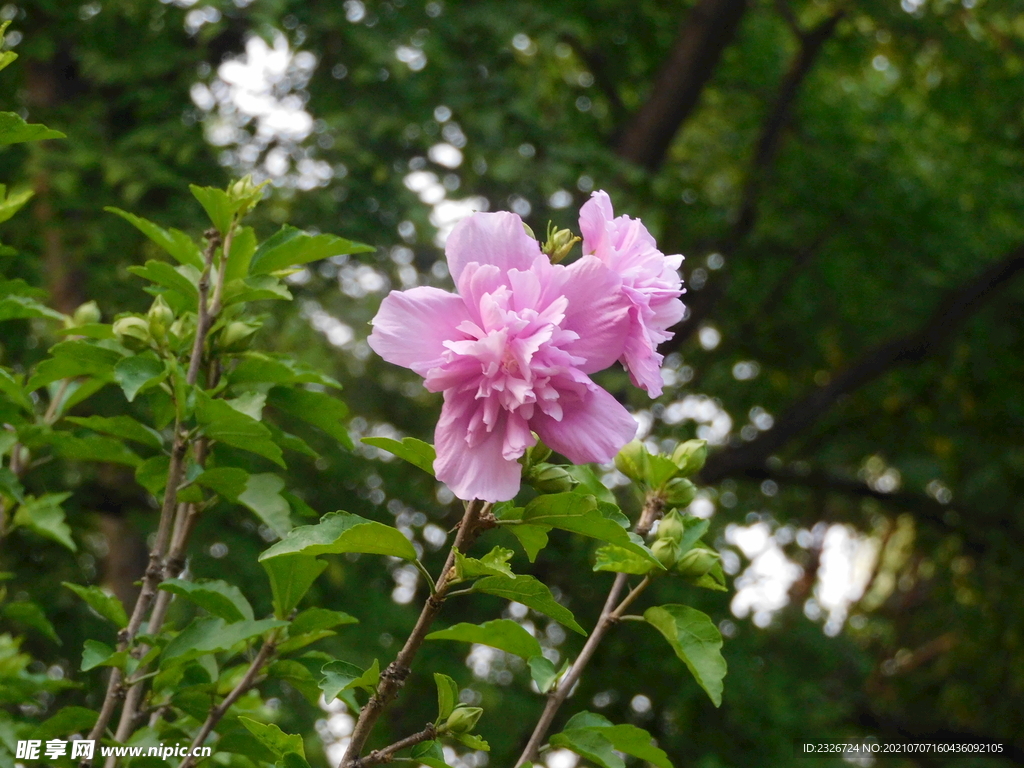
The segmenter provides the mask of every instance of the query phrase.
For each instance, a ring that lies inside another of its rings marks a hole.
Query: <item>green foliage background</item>
[[[67,134],[66,140],[12,146],[0,153],[0,179],[37,192],[26,212],[4,224],[3,274],[45,288],[62,311],[95,298],[105,317],[149,306],[128,269],[156,253],[128,224],[101,211],[110,204],[198,236],[206,221],[186,185],[225,184],[222,149],[209,145],[189,89],[214,80],[221,60],[241,54],[248,36],[281,34],[318,62],[301,94],[317,123],[306,147],[336,170],[328,184],[309,191],[277,188],[252,222],[263,238],[286,222],[371,243],[378,251],[311,268],[290,306],[274,311],[257,344],[290,353],[341,381],[357,435],[387,430],[429,439],[440,404],[408,375],[372,357],[361,340],[384,290],[338,290],[372,269],[398,288],[409,248],[419,283],[447,286],[427,206],[402,181],[413,168],[454,175],[450,197],[484,196],[494,211],[529,200],[528,224],[570,226],[589,186],[610,191],[618,211],[643,218],[667,253],[682,252],[693,320],[680,329],[670,362],[680,373],[654,408],[618,374],[608,373],[603,385],[654,415],[654,436],[675,441],[693,435],[694,423],[666,424],[662,407],[691,393],[714,396],[734,420],[730,441],[714,450],[704,478],[717,505],[710,539],[755,515],[772,526],[845,522],[864,532],[914,531],[907,553],[874,577],[894,584],[834,638],[802,613],[817,567],[814,549],[785,548],[807,570],[767,629],[739,619],[724,649],[730,667],[723,706],[715,710],[654,634],[626,624],[611,634],[572,701],[576,709],[603,693],[603,715],[648,728],[678,766],[789,765],[795,744],[874,734],[883,740],[999,739],[1024,751],[1024,616],[1017,586],[1022,578],[1023,289],[1019,278],[1024,221],[1021,91],[1024,84],[1024,3],[882,2],[750,2],[663,161],[649,173],[616,152],[631,116],[657,94],[653,84],[692,8],[690,3],[553,2],[212,2],[187,8],[151,0],[74,4],[37,0],[6,5],[21,60],[0,78],[2,105]],[[7,589],[42,603],[63,644],[27,629],[25,649],[73,674],[85,639],[113,642],[112,631],[59,584],[104,582],[125,593],[144,566],[144,541],[156,518],[141,487],[111,466],[54,462],[33,475],[34,491],[74,489],[66,508],[80,552],[75,557],[30,535],[0,544],[1,569],[17,574]],[[351,454],[313,430],[301,433],[322,458],[289,460],[288,486],[319,514],[338,508],[421,532],[428,522],[448,530],[459,515],[426,474],[362,448]],[[415,619],[416,607],[391,601],[395,581],[375,558],[335,557],[307,600],[360,617],[359,646],[343,631],[322,648],[362,666],[393,653]],[[493,765],[510,764],[542,704],[519,671],[508,686],[475,680],[459,645],[426,646],[420,663],[480,692]],[[267,546],[254,520],[234,509],[202,518],[188,566],[194,575],[264,585],[255,557]],[[588,575],[592,544],[557,535],[536,566],[586,627],[594,624],[609,575]],[[841,9],[835,28],[801,79],[767,160],[759,152],[801,48],[792,27],[810,31]],[[415,673],[375,739],[387,744],[434,717],[433,680]],[[15,320],[0,329],[3,365],[26,369],[55,341],[35,322]],[[321,715],[294,690],[276,683],[281,728],[305,734],[311,764],[324,764],[310,725]],[[93,670],[85,688],[58,692],[31,713],[41,719],[69,702],[98,707],[103,670]],[[667,581],[654,587],[656,602],[693,601],[717,621],[730,619],[729,595],[682,595]],[[463,163],[453,171],[424,158],[454,122],[465,139]],[[354,329],[354,340],[337,349],[310,322],[318,306]],[[943,312],[993,264],[1009,271],[996,288],[966,296],[963,312]],[[775,416],[774,429],[739,436],[755,406]],[[456,607],[445,621],[484,621],[499,605]],[[111,412],[120,393],[104,389],[81,414]],[[416,72],[395,57],[399,45],[422,51],[427,65]],[[899,490],[878,492],[879,467],[899,470]],[[189,13],[214,8],[216,20],[188,33]],[[271,610],[267,590],[245,590],[259,614]],[[697,329],[710,323],[722,342],[705,350]],[[760,374],[740,381],[734,365],[755,360]],[[654,702],[647,714],[629,708],[638,693]],[[555,209],[551,195],[569,191],[574,204]],[[879,362],[876,352],[892,340],[898,351]]]

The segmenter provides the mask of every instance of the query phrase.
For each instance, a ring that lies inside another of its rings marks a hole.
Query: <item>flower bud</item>
[[[165,338],[168,327],[174,320],[174,313],[173,311],[162,296],[157,296],[148,312],[149,328],[150,332],[154,338],[161,341]]]
[[[556,230],[552,224],[549,224],[547,241],[542,245],[542,252],[548,255],[553,263],[557,263],[563,260],[571,251],[576,242],[580,242],[581,238],[575,235],[569,229]]]
[[[679,468],[679,473],[684,476],[692,475],[703,467],[707,457],[707,444],[705,440],[696,439],[686,441],[677,445],[671,456],[672,460]]]
[[[238,352],[243,351],[248,348],[251,343],[253,336],[258,329],[258,326],[254,326],[242,321],[233,321],[227,325],[221,333],[220,340],[220,346],[222,350],[232,352]]]
[[[545,463],[540,463],[532,467],[526,479],[535,488],[542,493],[558,493],[571,491],[577,483],[564,467]]]
[[[527,450],[526,454],[529,465],[535,465],[546,461],[552,453],[551,449],[538,440],[536,444]]]
[[[475,727],[483,712],[482,708],[459,705],[449,716],[445,724],[444,729],[451,733],[468,733]]]
[[[240,204],[238,211],[239,216],[244,215],[256,205],[262,197],[263,189],[268,182],[266,181],[258,185],[253,183],[252,176],[248,175],[231,184],[227,191],[232,200]]]
[[[149,346],[151,339],[148,322],[139,316],[128,316],[115,321],[112,327],[113,333],[119,342],[133,351],[141,351]]]
[[[635,439],[625,445],[615,457],[615,465],[617,469],[632,480],[637,481],[642,481],[645,474],[646,460],[648,453],[646,448],[642,442]]]
[[[664,493],[665,502],[669,505],[679,507],[685,507],[695,498],[697,490],[696,486],[690,481],[684,478],[678,477],[669,481],[665,488]]]
[[[685,527],[679,514],[674,510],[664,516],[660,522],[657,531],[657,538],[670,540],[676,543],[680,542],[685,532]]]
[[[698,578],[708,573],[720,559],[720,554],[699,544],[682,555],[676,565],[676,571],[682,575],[691,578]]]
[[[655,557],[668,569],[672,568],[675,564],[679,556],[679,548],[677,542],[669,538],[658,538],[650,548]]]
[[[75,326],[79,326],[87,324],[100,322],[101,318],[101,313],[95,301],[89,301],[79,306],[75,311],[72,318]]]

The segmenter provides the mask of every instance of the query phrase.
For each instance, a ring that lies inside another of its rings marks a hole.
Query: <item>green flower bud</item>
[[[680,542],[685,532],[685,526],[678,512],[674,510],[664,516],[659,524],[657,531],[658,538],[670,540],[676,543]]]
[[[475,727],[483,712],[482,708],[460,705],[449,715],[443,729],[451,733],[468,733]]]
[[[100,322],[101,318],[101,313],[95,301],[89,301],[79,306],[75,311],[72,318],[74,326],[79,326],[87,324]]]
[[[652,552],[657,559],[664,565],[666,569],[671,569],[676,562],[679,556],[679,548],[677,542],[669,538],[658,538],[651,547]]]
[[[236,181],[228,187],[228,194],[234,202],[240,203],[238,211],[239,216],[244,215],[256,205],[262,197],[263,189],[269,181],[266,181],[258,185],[254,184],[251,175],[248,175]]]
[[[708,573],[720,559],[720,554],[699,544],[682,555],[676,565],[676,571],[682,575],[691,578],[698,578]]]
[[[538,440],[536,444],[527,450],[526,454],[528,463],[532,465],[538,464],[547,460],[552,453],[551,449]]]
[[[671,457],[673,462],[678,466],[681,475],[688,476],[697,472],[703,467],[707,457],[707,444],[705,440],[697,439],[686,441],[677,445]]]
[[[576,242],[580,242],[581,238],[575,235],[569,229],[556,230],[553,224],[549,223],[547,240],[542,246],[542,252],[548,255],[553,263],[557,263],[563,260],[571,251]]]
[[[161,341],[165,339],[168,327],[174,320],[174,313],[173,311],[162,296],[157,296],[148,312],[149,326],[149,330],[154,338]]]
[[[577,485],[577,481],[572,477],[564,467],[545,463],[541,463],[533,466],[527,475],[527,481],[535,488],[542,493],[558,493],[571,491]]]
[[[690,481],[684,478],[677,477],[669,481],[665,488],[664,493],[665,502],[669,505],[679,507],[685,507],[695,498],[697,490],[696,486]]]
[[[112,327],[113,332],[119,342],[133,351],[140,351],[149,347],[151,339],[149,324],[145,319],[137,316],[128,316],[115,321]]]
[[[632,480],[637,481],[643,481],[648,453],[646,448],[640,440],[633,440],[622,448],[615,458],[615,465],[617,469]]]
[[[252,341],[253,336],[259,327],[242,321],[233,321],[227,325],[221,333],[220,340],[220,346],[222,350],[232,352],[238,352],[243,351],[249,347]]]

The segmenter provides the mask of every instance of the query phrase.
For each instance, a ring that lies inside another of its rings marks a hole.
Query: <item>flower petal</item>
[[[539,243],[526,233],[522,220],[519,216],[508,212],[475,213],[456,224],[446,242],[445,249],[449,271],[457,284],[465,266],[470,263],[491,264],[506,272],[510,269],[527,270],[541,253]]]
[[[607,226],[615,217],[609,195],[601,189],[592,193],[591,198],[580,208],[579,225],[583,239],[582,246],[584,254],[593,254],[603,245],[603,241],[608,237]]]
[[[627,410],[605,390],[591,383],[582,398],[573,402],[566,398],[560,400],[563,412],[561,420],[557,421],[547,414],[539,414],[531,420],[531,425],[547,446],[567,457],[572,463],[606,462],[611,460],[623,446],[635,436],[637,423]]]
[[[467,337],[456,329],[458,325],[469,318],[464,301],[457,295],[431,287],[418,287],[405,291],[393,291],[385,298],[372,322],[373,330],[367,341],[374,351],[389,362],[409,368],[424,377],[431,368],[440,365],[445,341]]]
[[[622,355],[630,326],[629,312],[632,305],[621,289],[621,279],[595,256],[585,256],[564,270],[565,281],[559,290],[569,301],[561,328],[579,334],[579,339],[563,347],[572,355],[584,358],[586,362],[578,366],[584,373],[593,373],[609,367]]]
[[[433,465],[437,479],[447,484],[456,497],[463,500],[479,499],[492,502],[511,500],[520,490],[522,468],[518,461],[505,459],[503,455],[507,413],[501,410],[494,428],[485,439],[470,447],[467,441],[470,423],[477,404],[462,393],[446,392],[440,420],[435,431],[435,446],[437,457]]]

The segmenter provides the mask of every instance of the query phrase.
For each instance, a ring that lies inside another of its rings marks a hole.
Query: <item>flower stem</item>
[[[338,768],[358,768],[368,764],[362,761],[359,756],[376,722],[397,695],[411,671],[412,662],[432,624],[442,607],[450,586],[456,551],[465,552],[482,530],[480,518],[487,515],[492,504],[476,500],[466,504],[466,509],[453,545],[449,552],[444,566],[436,582],[433,593],[426,601],[415,626],[398,655],[381,674],[377,689],[359,715],[350,742]]]

